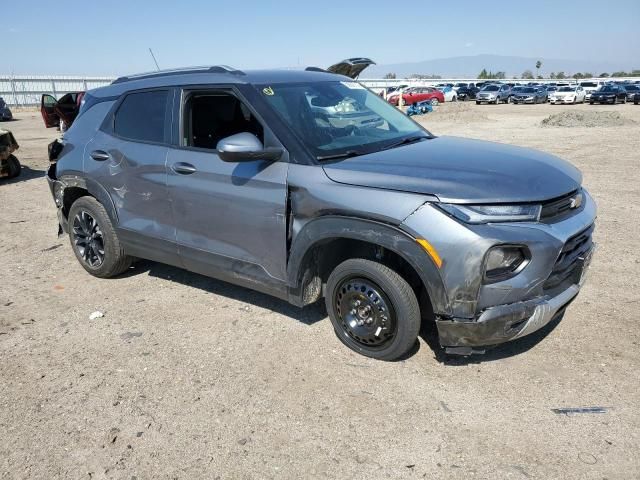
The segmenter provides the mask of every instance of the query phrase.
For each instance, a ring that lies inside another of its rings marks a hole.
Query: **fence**
[[[112,82],[114,78],[107,77],[61,76],[4,76],[0,75],[0,95],[8,105],[16,107],[33,106],[40,104],[42,94],[50,94],[57,98],[67,93],[77,91],[82,91],[106,85]]]

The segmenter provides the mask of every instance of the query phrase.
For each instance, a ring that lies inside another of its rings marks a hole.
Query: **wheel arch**
[[[331,269],[346,258],[370,258],[377,259],[395,269],[399,268],[410,284],[418,282],[428,297],[432,311],[438,315],[449,315],[450,310],[445,288],[438,269],[429,256],[408,233],[394,226],[377,221],[353,217],[335,216],[324,216],[310,221],[297,233],[290,248],[287,269],[287,278],[289,286],[289,302],[301,306],[311,303],[322,296],[322,288]]]
[[[68,214],[72,204],[79,198],[83,196],[92,196],[103,205],[110,219],[114,225],[118,225],[118,218],[116,209],[113,200],[104,187],[94,180],[88,178],[68,175],[62,175],[58,181],[63,185],[62,192],[62,208],[64,216],[68,219]]]

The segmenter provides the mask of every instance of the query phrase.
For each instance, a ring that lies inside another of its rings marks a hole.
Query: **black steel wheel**
[[[349,259],[337,266],[328,278],[325,300],[331,321],[337,336],[348,347],[363,355],[383,360],[393,360],[407,353],[415,344],[420,326],[420,311],[416,296],[410,285],[396,272],[382,264],[367,259]]]
[[[84,196],[74,202],[70,209],[68,217],[68,227],[70,242],[76,257],[85,270],[96,277],[107,278],[121,274],[131,265],[132,259],[125,252],[119,241],[112,223],[106,210],[94,197]]]
[[[337,309],[337,314],[343,331],[354,340],[365,346],[372,348],[380,348],[392,339],[395,334],[397,323],[396,315],[387,296],[382,291],[380,287],[369,279],[356,277],[345,279],[337,288],[335,301]]]

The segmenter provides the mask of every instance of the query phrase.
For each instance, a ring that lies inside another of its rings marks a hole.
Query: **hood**
[[[322,167],[330,179],[336,182],[367,187],[404,191],[437,196],[442,202],[461,203],[512,203],[541,201],[559,197],[579,188],[582,178],[580,172],[569,163],[557,157],[539,151],[495,143],[451,137],[438,137],[433,139],[361,156],[345,159]]]
[[[367,58],[351,58],[342,61],[327,68],[329,72],[346,76],[351,78],[356,79],[364,69],[371,65],[375,65],[375,62]]]

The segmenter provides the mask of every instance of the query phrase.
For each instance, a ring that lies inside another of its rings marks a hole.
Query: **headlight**
[[[497,246],[490,249],[485,260],[485,264],[484,283],[490,283],[500,281],[510,278],[518,274],[526,265],[530,257],[529,250],[523,246]]]
[[[540,216],[541,209],[541,205],[533,205],[529,204],[525,205],[458,205],[441,203],[436,205],[454,217],[466,223],[476,224],[523,221],[538,221]]]

